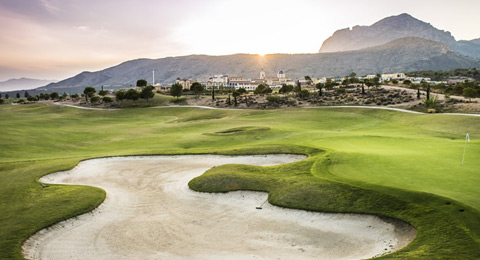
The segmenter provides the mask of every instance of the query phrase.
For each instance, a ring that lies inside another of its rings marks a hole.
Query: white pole
[[[152,86],[155,85],[155,80],[154,69],[152,72]]]
[[[466,146],[468,138],[468,133],[465,139],[464,150],[462,158],[462,167],[464,164],[464,159],[466,148]]]

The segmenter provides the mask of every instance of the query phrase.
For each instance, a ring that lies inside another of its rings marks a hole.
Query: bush
[[[339,88],[335,91],[339,94],[343,94],[346,93],[346,89],[344,88]]]
[[[267,96],[267,98],[266,98],[269,103],[277,103],[280,99],[280,97],[275,95],[269,95],[271,96]]]
[[[59,98],[59,94],[56,92],[54,92],[50,94],[50,97],[52,100],[57,99]]]
[[[75,94],[71,95],[72,100],[73,99],[75,99],[79,98],[79,95],[78,94]]]
[[[425,99],[423,100],[424,104],[427,108],[436,108],[440,103],[439,99],[438,101],[438,96],[434,96],[434,97],[427,99]]]
[[[259,84],[255,90],[254,89],[254,94],[256,95],[260,95],[272,93],[272,90],[268,85],[264,84],[260,84],[260,86]]]
[[[104,90],[101,90],[97,93],[101,96],[104,96],[108,94],[108,91]]]
[[[38,101],[38,98],[34,96],[29,96],[28,95],[27,100],[31,102]]]
[[[93,103],[99,102],[100,101],[100,97],[98,96],[94,96],[90,98],[90,102]]]
[[[24,102],[25,104],[25,100],[23,99],[19,99],[17,103],[23,104]]]
[[[310,96],[310,92],[308,90],[304,89],[300,90],[298,93],[298,97],[302,99],[306,99]]]
[[[3,104],[5,102],[3,98],[2,100],[0,97],[0,104]]]
[[[105,98],[104,96],[102,100],[104,101],[102,102],[109,103],[113,102],[113,99],[110,97],[106,96]]]

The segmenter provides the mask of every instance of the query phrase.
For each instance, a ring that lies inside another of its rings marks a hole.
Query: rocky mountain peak
[[[319,52],[321,53],[330,52],[336,52],[356,50],[376,46],[381,45],[396,39],[407,37],[417,37],[440,42],[452,47],[456,42],[455,38],[448,32],[436,28],[430,24],[415,18],[408,14],[404,13],[399,15],[385,18],[377,22],[370,26],[354,26],[351,30],[345,29],[337,31],[324,42]]]

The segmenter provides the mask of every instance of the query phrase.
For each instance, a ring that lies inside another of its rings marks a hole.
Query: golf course
[[[315,212],[372,215],[388,221],[404,221],[416,229],[415,239],[405,247],[390,254],[381,255],[378,259],[480,259],[480,159],[480,117],[438,114],[417,114],[377,109],[338,107],[299,108],[262,110],[236,109],[210,109],[191,107],[160,107],[128,108],[113,110],[86,110],[49,104],[28,104],[24,105],[0,105],[0,259],[23,259],[22,246],[29,237],[45,228],[96,209],[106,198],[106,191],[100,187],[43,183],[38,180],[48,174],[71,169],[87,160],[106,157],[164,155],[262,155],[283,154],[306,155],[305,159],[278,165],[264,166],[241,164],[226,164],[207,169],[204,174],[189,181],[188,186],[192,191],[215,193],[234,191],[257,191],[268,192],[268,203],[281,207]],[[466,141],[467,132],[471,140]]]

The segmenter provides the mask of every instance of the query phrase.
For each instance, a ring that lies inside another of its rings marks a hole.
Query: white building
[[[209,88],[213,87],[228,86],[228,84],[229,80],[228,75],[214,75],[212,78],[211,76],[207,82],[206,86]]]

